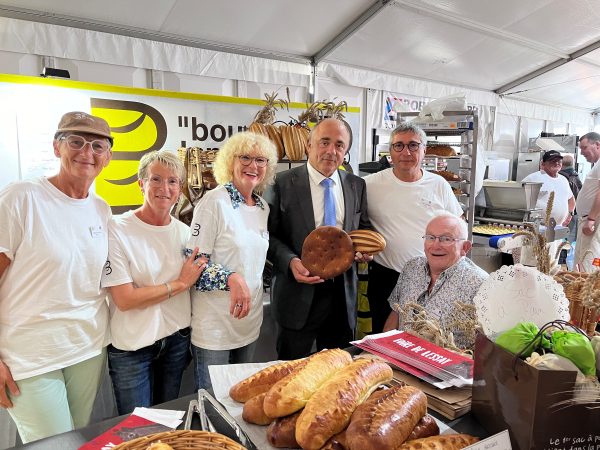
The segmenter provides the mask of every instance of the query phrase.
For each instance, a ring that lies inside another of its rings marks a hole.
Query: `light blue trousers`
[[[106,348],[101,354],[72,366],[17,381],[20,392],[19,396],[11,396],[13,407],[7,410],[16,424],[20,436],[23,443],[29,442],[82,427],[88,425],[98,388],[103,376],[106,364]]]

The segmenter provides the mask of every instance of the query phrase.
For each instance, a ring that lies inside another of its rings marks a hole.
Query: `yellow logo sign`
[[[166,122],[161,113],[152,107],[143,103],[129,101],[91,98],[91,113],[105,119],[109,124],[114,141],[112,159],[108,166],[102,171],[95,183],[97,194],[107,201],[115,213],[126,211],[142,204],[143,200],[137,181],[137,172],[140,158],[145,154],[151,151],[161,149],[166,140],[167,134]]]

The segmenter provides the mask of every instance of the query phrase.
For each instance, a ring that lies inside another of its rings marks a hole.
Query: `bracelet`
[[[167,282],[165,282],[164,285],[166,286],[167,290],[167,299],[171,298],[172,294],[172,289],[169,283]]]

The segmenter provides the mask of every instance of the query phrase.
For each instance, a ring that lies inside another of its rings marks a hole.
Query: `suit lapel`
[[[353,212],[354,199],[355,199],[354,185],[350,179],[349,181],[346,171],[338,170],[341,182],[344,199],[344,214],[343,229],[346,231],[351,231]]]
[[[315,229],[314,211],[313,208],[308,171],[305,165],[300,167],[299,171],[292,179],[292,188],[295,194],[298,198],[298,202],[301,210],[301,214],[304,219],[309,232]]]

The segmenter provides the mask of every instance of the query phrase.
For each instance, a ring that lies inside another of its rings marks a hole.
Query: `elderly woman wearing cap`
[[[190,330],[191,308],[189,287],[195,283],[205,266],[203,259],[195,262],[197,250],[186,258],[184,252],[189,235],[189,227],[169,214],[180,195],[185,174],[184,166],[175,154],[166,150],[149,152],[141,158],[138,171],[138,182],[144,197],[143,206],[113,218],[109,227],[109,256],[102,279],[102,287],[109,287],[111,320],[110,324],[112,343],[108,348],[108,361],[119,414],[131,413],[137,405],[146,407],[178,398],[183,371],[190,361]]]
[[[214,167],[215,177],[220,186],[206,194],[196,206],[191,226],[192,235],[188,244],[189,248],[198,247],[200,252],[233,273],[224,278],[214,276],[208,285],[199,283],[196,291],[192,288],[192,350],[195,367],[195,377],[197,388],[211,388],[208,365],[248,362],[252,357],[262,321],[262,277],[269,241],[267,226],[269,207],[265,200],[258,195],[274,178],[277,156],[275,145],[265,137],[252,133],[245,132],[233,135],[218,152]],[[205,291],[214,288],[222,290]]]
[[[89,189],[95,179],[111,158],[112,139],[109,126],[105,120],[82,112],[70,112],[62,117],[53,141],[54,155],[61,160],[58,174],[10,184],[0,192],[0,345],[0,406],[6,408],[14,420],[24,443],[87,425],[105,363],[105,348],[107,344],[108,308],[100,280],[108,249],[107,227],[111,214],[109,206]]]

